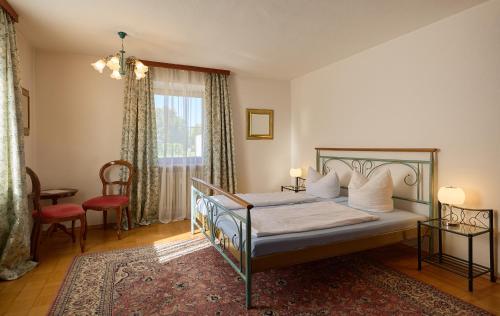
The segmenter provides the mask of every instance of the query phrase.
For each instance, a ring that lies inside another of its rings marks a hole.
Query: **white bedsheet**
[[[270,193],[258,193],[236,194],[239,197],[251,204],[255,207],[260,207],[304,203],[319,201],[317,197],[303,193],[285,192],[274,192]],[[212,198],[221,204],[221,205],[230,210],[241,209],[242,207],[228,198],[222,195],[216,195],[212,197]]]
[[[308,203],[280,206],[255,208],[251,210],[252,230],[252,234],[257,237],[310,231],[356,224],[376,220],[380,217],[331,201],[321,201]],[[244,217],[246,216],[245,210],[234,211]]]

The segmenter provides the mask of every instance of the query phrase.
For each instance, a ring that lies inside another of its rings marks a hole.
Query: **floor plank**
[[[43,236],[39,266],[19,280],[0,282],[0,315],[45,315],[50,307],[74,257],[80,253],[78,243],[73,244],[68,236],[60,232],[56,232],[51,238]],[[369,251],[370,255],[375,259],[399,271],[437,288],[496,314],[500,314],[500,285],[492,283],[484,278],[479,278],[474,281],[475,290],[472,294],[467,291],[467,281],[463,278],[433,266],[424,264],[422,273],[416,270],[416,250],[404,245],[396,245]],[[94,252],[121,249],[171,241],[191,238],[189,220],[166,224],[157,224],[145,227],[140,227],[128,232],[123,232],[122,240],[117,240],[115,232],[110,225],[106,230],[95,226],[89,229],[85,252]]]

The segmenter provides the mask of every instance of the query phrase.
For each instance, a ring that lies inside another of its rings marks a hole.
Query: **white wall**
[[[80,189],[75,199],[65,200],[79,203],[90,197],[99,194],[101,188],[97,172],[104,162],[119,158],[121,138],[123,82],[114,80],[105,75],[97,73],[89,64],[99,58],[92,56],[37,52],[36,59],[36,72],[37,108],[36,147],[37,170],[44,188],[55,187],[72,187]],[[282,181],[288,181],[287,172],[289,166],[290,148],[289,125],[290,91],[289,82],[251,78],[232,75],[230,91],[234,115],[238,186],[239,191],[255,190],[278,190]],[[276,121],[275,139],[271,141],[246,141],[245,136],[245,107],[266,107],[275,109]],[[101,215],[97,212],[89,212],[89,224],[101,223]]]
[[[101,185],[98,176],[99,168],[107,161],[119,159],[120,151],[122,116],[122,82],[97,73],[89,64],[98,59],[90,56],[48,53],[38,51],[36,55],[37,124],[36,129],[36,148],[37,170],[43,188],[76,187],[79,191],[74,199],[68,199],[64,201],[79,203],[100,193]],[[101,223],[101,215],[96,212],[89,212],[89,224]]]
[[[440,147],[438,167],[439,186],[453,184],[463,187],[467,194],[467,206],[500,209],[500,104],[500,1],[491,1],[391,41],[293,80],[291,85],[292,101],[292,162],[305,167],[314,163],[314,146],[393,147]],[[480,238],[475,244],[475,259],[487,265],[487,238]],[[446,249],[462,256],[466,253],[466,239],[447,239]]]
[[[25,136],[24,140],[25,144],[25,150],[26,164],[27,166],[36,167],[35,146],[35,135],[34,131],[36,128],[36,123],[34,119],[36,115],[35,92],[35,50],[20,31],[16,29],[19,61],[19,68],[20,82],[21,86],[29,91],[30,97],[30,106],[31,114],[30,112],[31,119],[30,126],[31,130],[29,136]]]
[[[281,185],[290,183],[290,178],[288,174],[290,167],[290,83],[285,81],[246,77],[236,74],[231,77],[230,96],[233,107],[236,151],[236,166],[238,174],[238,192],[265,192],[278,191]],[[261,108],[274,110],[274,140],[246,140],[246,108]]]

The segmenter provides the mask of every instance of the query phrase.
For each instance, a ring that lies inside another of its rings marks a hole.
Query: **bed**
[[[353,224],[303,231],[293,231],[269,235],[256,233],[255,227],[252,223],[252,212],[255,222],[262,219],[262,211],[278,211],[298,209],[313,209],[331,202],[340,208],[347,204],[347,196],[332,199],[312,199],[299,193],[293,193],[295,198],[283,194],[285,198],[273,197],[274,203],[262,203],[259,194],[241,195],[231,194],[202,180],[194,178],[191,190],[191,229],[193,234],[198,230],[211,242],[213,246],[241,277],[245,284],[245,301],[247,309],[251,307],[252,274],[268,270],[383,246],[415,238],[417,221],[433,217],[436,211],[435,186],[437,149],[409,148],[405,149],[353,148],[316,148],[316,170],[325,175],[332,167],[338,173],[342,184],[348,180],[350,172],[355,170],[370,178],[379,169],[389,168],[393,176],[395,209],[388,213],[378,213],[365,212],[377,219],[360,221]],[[429,251],[432,252],[433,239],[429,237]],[[345,195],[347,189],[345,185],[342,187]],[[254,201],[256,206],[246,200]]]

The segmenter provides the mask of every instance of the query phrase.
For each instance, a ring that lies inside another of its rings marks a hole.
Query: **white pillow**
[[[390,171],[387,169],[383,172],[381,172],[373,176],[369,179],[363,175],[356,171],[353,171],[350,182],[348,186],[348,205],[351,207],[367,211],[384,212],[389,212],[393,210],[393,201],[392,197],[393,193],[393,183]]]
[[[313,169],[314,168],[309,167],[306,182],[306,193],[317,197],[324,198],[335,198],[339,196],[340,192],[340,183],[337,175],[335,171],[331,170],[327,175],[323,176]]]

